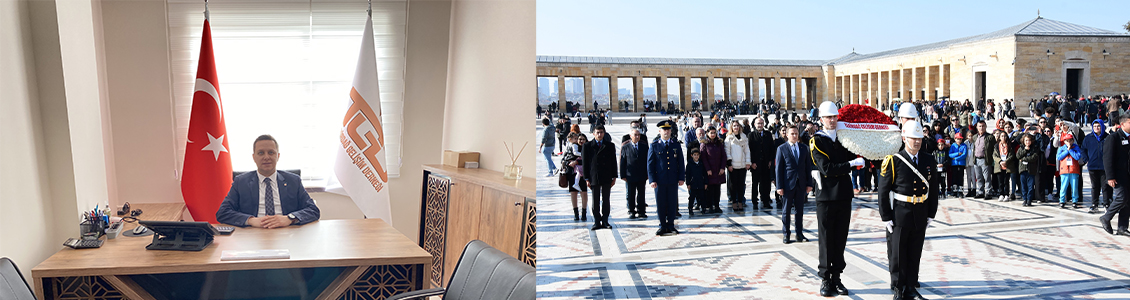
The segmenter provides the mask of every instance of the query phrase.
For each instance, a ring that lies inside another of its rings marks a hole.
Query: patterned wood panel
[[[70,299],[95,300],[109,300],[128,299],[124,295],[108,282],[99,276],[83,276],[81,277],[70,277],[48,278],[43,280],[48,283],[47,299],[59,299],[63,300]]]
[[[523,214],[524,218],[520,251],[518,259],[536,268],[536,237],[537,233],[536,226],[536,199],[526,198],[525,205],[525,210]]]
[[[378,300],[385,299],[398,294],[420,289],[422,289],[422,275],[420,272],[424,265],[384,265],[370,267],[351,287],[343,293],[339,300],[375,299]]]
[[[425,206],[424,219],[422,223],[422,248],[431,254],[433,259],[431,269],[430,283],[434,287],[442,287],[444,275],[446,239],[447,233],[447,213],[450,196],[450,179],[434,175],[428,175],[426,186]]]

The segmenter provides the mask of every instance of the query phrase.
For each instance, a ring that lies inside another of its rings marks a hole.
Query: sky
[[[1029,21],[1037,17],[1037,9],[1043,18],[1125,33],[1123,27],[1130,19],[1130,1],[872,1],[798,1],[648,0],[537,0],[537,55],[697,58],[772,59],[804,59],[829,60],[855,51],[864,54],[924,44],[992,32]]]

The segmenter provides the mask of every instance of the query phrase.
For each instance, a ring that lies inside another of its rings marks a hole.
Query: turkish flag
[[[232,168],[221,101],[217,85],[218,81],[213,54],[209,21],[205,18],[193,99],[181,181],[182,196],[190,213],[195,221],[205,221],[216,224],[216,212],[232,183]]]

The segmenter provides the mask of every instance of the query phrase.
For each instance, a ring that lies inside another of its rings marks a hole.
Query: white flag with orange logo
[[[349,94],[349,105],[343,119],[334,171],[338,182],[345,192],[357,205],[367,218],[379,218],[390,224],[392,223],[390,208],[388,186],[388,178],[385,161],[384,136],[381,124],[381,111],[379,95],[378,78],[371,18],[367,18],[359,57],[351,90]]]

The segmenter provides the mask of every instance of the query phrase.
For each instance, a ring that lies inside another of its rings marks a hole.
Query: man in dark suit
[[[802,242],[809,241],[803,234],[803,226],[802,219],[804,206],[806,202],[808,193],[812,191],[813,185],[811,174],[811,159],[806,144],[800,143],[799,130],[796,126],[788,126],[786,130],[787,142],[778,146],[775,161],[775,173],[777,192],[784,200],[782,207],[783,233],[785,245],[793,242],[790,238],[790,208],[795,208],[795,228],[797,235],[797,241]]]
[[[772,132],[766,129],[765,118],[757,117],[754,121],[754,127],[748,136],[751,161],[752,163],[750,172],[752,181],[751,194],[751,201],[755,206],[757,200],[760,199],[763,209],[771,209],[770,188],[772,170],[769,166],[776,146]]]
[[[630,140],[623,142],[621,147],[620,166],[620,177],[625,183],[627,187],[627,205],[629,212],[629,219],[647,218],[644,186],[648,178],[647,169],[648,146],[641,133],[638,129],[634,128],[628,133]]]
[[[887,232],[889,268],[891,276],[891,288],[896,300],[902,299],[925,300],[917,291],[920,261],[927,227],[931,224],[938,208],[938,192],[934,187],[938,176],[933,167],[936,163],[933,156],[921,151],[925,134],[921,125],[916,121],[911,120],[903,123],[902,133],[905,149],[894,155],[887,155],[880,168],[878,188],[880,215],[886,226]]]
[[[823,129],[815,134],[810,143],[810,152],[817,170],[815,181],[817,188],[814,194],[817,206],[819,245],[819,274],[822,279],[820,294],[825,297],[840,295],[848,295],[849,291],[842,284],[840,276],[846,265],[844,254],[852,209],[851,205],[854,195],[849,175],[852,167],[863,166],[864,160],[844,147],[837,139],[836,132],[839,107],[834,103],[826,101],[820,105],[819,113]]]
[[[583,174],[585,174],[586,183],[593,193],[593,208],[594,224],[591,230],[604,229],[612,229],[607,219],[610,212],[610,190],[614,185],[618,176],[617,172],[616,149],[615,145],[611,143],[611,139],[606,133],[603,125],[597,125],[594,129],[594,139],[586,143],[582,148]]]
[[[277,142],[271,135],[261,135],[254,142],[254,151],[252,156],[257,165],[257,172],[249,172],[236,176],[227,195],[223,200],[216,214],[217,220],[222,223],[242,227],[276,228],[304,224],[316,221],[320,218],[320,211],[312,199],[305,190],[299,176],[288,172],[275,170],[279,155]]]
[[[1127,186],[1130,182],[1130,169],[1128,165],[1130,161],[1130,115],[1119,116],[1120,128],[1105,139],[1103,151],[1103,159],[1104,169],[1108,171],[1106,184],[1113,187],[1113,200],[1104,215],[1100,217],[1100,222],[1106,232],[1117,235],[1130,236],[1130,232],[1127,231],[1130,218],[1130,207],[1127,202]],[[1116,213],[1118,217],[1118,231],[1113,231],[1111,222]]]

